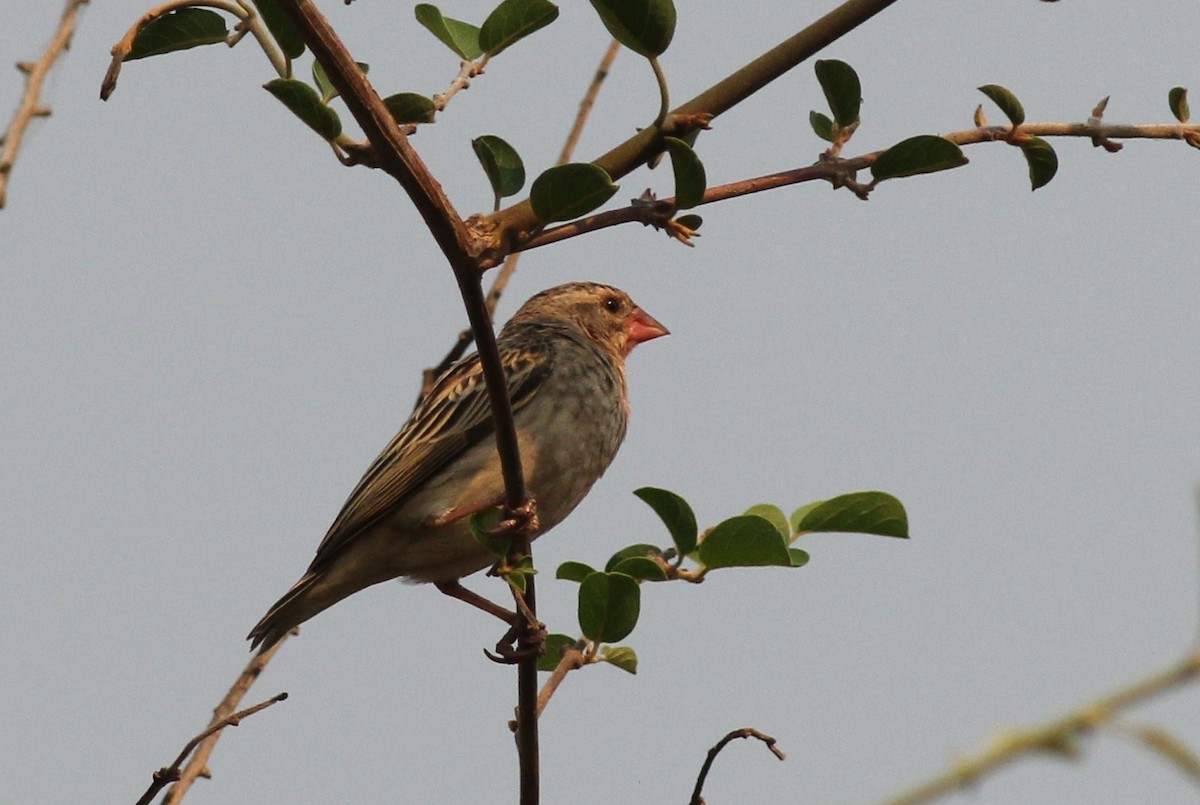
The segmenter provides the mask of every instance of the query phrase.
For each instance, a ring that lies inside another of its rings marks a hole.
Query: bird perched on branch
[[[502,503],[505,491],[488,397],[478,354],[453,364],[435,383],[399,433],[370,466],[327,533],[306,573],[267,613],[248,635],[253,647],[267,649],[297,625],[352,594],[371,585],[400,577],[416,582],[432,582],[452,596],[478,598],[458,586],[458,579],[491,565],[496,558],[469,533],[469,515]],[[580,502],[613,459],[625,434],[629,410],[624,360],[637,344],[669,333],[619,289],[599,284],[579,282],[549,288],[528,300],[498,334],[497,343],[506,378],[528,493],[535,499],[539,533],[544,533],[564,519]]]

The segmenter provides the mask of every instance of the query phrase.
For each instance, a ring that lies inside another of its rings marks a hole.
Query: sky
[[[526,254],[497,315],[505,320],[526,297],[560,281],[591,280],[618,285],[673,332],[630,357],[631,427],[619,457],[576,513],[536,545],[540,614],[552,631],[574,631],[574,585],[550,578],[563,560],[600,564],[620,546],[669,538],[632,490],[649,485],[678,491],[710,525],[763,501],[785,508],[856,490],[885,489],[906,504],[911,540],[842,534],[805,536],[806,568],[715,571],[703,584],[645,586],[639,627],[626,641],[641,657],[636,677],[599,665],[570,675],[542,718],[543,802],[685,802],[707,749],[730,730],[750,725],[776,737],[787,761],[740,741],[721,754],[704,790],[708,803],[873,803],[938,773],[1009,731],[1038,724],[1169,665],[1194,647],[1200,609],[1196,490],[1200,480],[1200,278],[1196,259],[1200,153],[1177,141],[1133,141],[1114,156],[1081,141],[1056,141],[1061,167],[1053,183],[1031,194],[1022,156],[1001,143],[969,147],[966,168],[880,186],[867,203],[817,182],[709,206],[694,250],[631,224]],[[53,115],[32,125],[0,215],[0,564],[1,793],[7,802],[131,802],[200,728],[248,658],[244,634],[301,572],[359,476],[408,416],[424,368],[440,360],[465,322],[452,276],[401,190],[382,172],[340,166],[322,142],[261,88],[272,68],[249,41],[126,64],[111,101],[97,100],[110,49],[145,7],[101,2],[85,8],[74,43],[46,87]],[[518,773],[507,724],[515,701],[515,673],[483,658],[499,636],[496,623],[426,587],[384,583],[318,616],[285,645],[245,701],[288,691],[290,699],[228,731],[187,802],[512,802]],[[1200,6],[1164,0],[1131,13],[1125,2],[900,2],[820,54],[853,64],[863,83],[862,125],[845,153],[874,151],[911,135],[968,129],[985,83],[1012,88],[1033,121],[1081,121],[1106,94],[1108,122],[1169,123],[1168,88],[1200,85],[1194,50]],[[504,53],[414,143],[463,215],[488,209],[491,195],[468,142],[484,132],[510,140],[533,173],[552,163],[608,37],[589,5],[566,2],[555,25]],[[1117,729],[1087,739],[1078,762],[1039,756],[996,772],[949,803],[1170,803],[1198,801],[1196,786]],[[807,112],[825,107],[808,63],[716,121],[697,146],[712,185],[809,164],[820,152]],[[679,3],[677,35],[662,61],[676,101],[689,98],[829,9],[828,2]],[[320,4],[382,92],[441,92],[457,72],[457,59],[415,24],[407,4]],[[628,51],[619,56],[579,147],[580,159],[597,156],[652,119],[659,106],[650,69]],[[1125,726],[1156,725],[1200,752],[1200,687],[1192,685],[1127,712]],[[59,3],[14,8],[0,29],[0,61],[34,58],[52,33]],[[670,173],[641,171],[623,178],[613,208],[650,187],[669,195]],[[10,69],[0,82],[0,119],[16,106],[21,76]],[[443,12],[479,23],[489,4],[457,0]],[[502,596],[498,581],[471,577],[469,587]]]

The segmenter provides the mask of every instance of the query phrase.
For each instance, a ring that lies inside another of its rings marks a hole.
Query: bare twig
[[[180,779],[180,767],[197,746],[211,738],[215,738],[224,728],[239,725],[241,720],[287,698],[288,694],[284,692],[251,707],[231,714],[215,722],[187,743],[172,765],[157,770],[152,776],[152,783],[138,801],[136,805],[149,805],[158,791],[173,781]],[[169,794],[166,801],[175,801]]]
[[[855,172],[870,167],[883,152],[876,151],[851,158],[818,162],[811,165],[708,188],[699,204],[707,204],[814,180],[840,181],[849,186],[845,179]],[[1193,145],[1200,141],[1200,124],[1093,125],[1085,123],[1041,123],[1037,124],[1022,124],[1019,128],[1018,144],[1021,137],[1081,137],[1109,143],[1112,139],[1152,139],[1181,140]],[[646,225],[661,226],[663,222],[655,220],[655,210],[639,204],[597,214],[542,231],[519,247],[523,252],[590,232],[625,223],[638,222]],[[949,133],[941,136],[959,145],[970,145],[987,142],[1009,142],[1013,130],[1008,126],[988,126]],[[667,209],[673,208],[674,198],[666,198],[659,201]]]
[[[179,805],[193,782],[199,777],[208,775],[207,762],[220,736],[220,726],[230,719],[232,714],[240,717],[242,713],[234,714],[235,710],[254,682],[261,674],[266,665],[286,640],[286,636],[264,652],[256,654],[245,667],[222,701],[214,710],[214,714],[209,726],[200,736],[199,747],[185,768],[174,778],[175,782],[164,798],[163,805]],[[175,765],[179,765],[192,749],[188,747]]]
[[[41,90],[45,77],[59,56],[68,49],[76,26],[78,11],[89,0],[68,0],[54,35],[37,62],[18,62],[17,67],[25,76],[25,86],[23,94],[8,128],[0,139],[4,147],[0,151],[0,210],[5,206],[7,185],[27,127],[33,118],[49,116],[52,111],[40,103]]]
[[[483,74],[490,56],[484,53],[483,58],[477,63],[465,58],[460,64],[460,71],[448,88],[446,92],[435,95],[433,99],[435,110],[442,113],[451,99],[458,92],[469,88],[471,79]]]
[[[708,774],[716,757],[728,743],[736,739],[755,738],[764,743],[771,752],[781,761],[785,759],[785,755],[776,745],[776,739],[761,732],[754,728],[747,727],[732,731],[711,748],[699,773],[690,801],[690,805],[704,805],[702,790]]]
[[[1042,753],[1071,757],[1077,750],[1077,739],[1111,723],[1118,714],[1133,706],[1200,677],[1200,651],[1196,651],[1170,667],[1134,684],[1116,691],[1044,725],[1027,730],[1005,734],[990,748],[976,755],[957,761],[950,770],[887,801],[887,805],[917,805],[977,783],[981,777],[1028,755]]]

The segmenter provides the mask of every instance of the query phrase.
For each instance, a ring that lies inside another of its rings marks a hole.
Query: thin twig
[[[260,676],[266,665],[286,640],[286,636],[264,652],[256,654],[245,667],[224,698],[214,710],[214,714],[208,729],[204,733],[199,747],[164,798],[163,805],[178,805],[194,781],[201,776],[208,776],[207,762],[220,736],[220,731],[212,728],[229,719],[256,679]],[[182,762],[182,755],[176,765]]]
[[[871,166],[884,151],[876,151],[851,158],[818,162],[811,165],[708,188],[699,204],[709,204],[803,182],[840,179]],[[1038,124],[1023,124],[1018,128],[1021,135],[1045,137],[1078,137],[1103,140],[1120,139],[1182,140],[1189,143],[1200,142],[1200,124],[1091,125],[1084,123],[1042,123]],[[524,252],[604,228],[634,222],[658,226],[656,208],[641,204],[634,204],[627,207],[600,213],[545,230],[518,247]],[[1010,126],[989,126],[949,133],[941,136],[959,145],[970,145],[988,142],[1007,142],[1013,133]],[[659,200],[662,209],[672,209],[674,201],[673,197]]]
[[[574,646],[569,646],[563,653],[562,658],[542,688],[537,699],[537,713],[539,717],[563,680],[569,672],[583,667],[587,662],[584,652]]]
[[[231,714],[215,722],[187,743],[172,765],[157,770],[152,776],[152,783],[138,801],[136,805],[149,805],[158,791],[173,781],[180,779],[180,767],[197,746],[204,742],[214,738],[226,727],[239,725],[241,720],[281,701],[287,700],[288,695],[285,691],[271,698],[249,708]],[[165,801],[175,801],[169,794]]]
[[[1170,667],[1134,684],[1116,691],[1044,725],[1028,730],[1005,734],[990,748],[974,756],[960,760],[948,771],[897,796],[886,801],[886,805],[918,805],[977,783],[983,776],[1028,755],[1042,753],[1070,756],[1077,750],[1075,740],[1112,721],[1121,712],[1133,706],[1200,677],[1200,651],[1196,651]]]
[[[45,77],[59,56],[68,49],[74,32],[79,8],[89,0],[68,0],[54,35],[37,62],[18,62],[17,67],[25,76],[25,86],[23,94],[7,130],[0,138],[3,148],[0,152],[0,210],[5,207],[7,185],[27,127],[34,117],[45,117],[51,115],[51,110],[40,103],[41,90]]]
[[[489,54],[484,54],[483,58],[477,63],[465,58],[460,64],[460,71],[448,88],[446,92],[435,95],[433,99],[435,110],[439,113],[443,111],[455,94],[470,87],[471,79],[483,74],[489,59]]]
[[[785,755],[776,745],[776,739],[761,732],[754,728],[747,727],[732,731],[711,748],[699,773],[690,801],[690,805],[704,805],[702,790],[708,774],[716,757],[728,743],[736,739],[755,738],[764,743],[771,752],[781,761],[785,760]]]

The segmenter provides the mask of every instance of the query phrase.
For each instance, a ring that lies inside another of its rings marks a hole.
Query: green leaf
[[[1020,146],[1028,164],[1031,189],[1036,190],[1048,184],[1056,174],[1058,167],[1058,161],[1055,151],[1049,143],[1038,137],[1032,137]]]
[[[809,112],[809,122],[815,134],[820,138],[831,143],[834,141],[833,127],[833,121],[826,115],[817,111],[813,110]]]
[[[548,169],[535,179],[530,190],[530,200],[535,216],[543,223],[572,219],[589,213],[608,201],[619,188],[602,168],[590,163],[572,163]]]
[[[613,554],[605,565],[605,572],[612,572],[619,563],[628,558],[633,557],[641,557],[661,555],[661,551],[657,546],[648,544],[635,544],[626,547]]]
[[[1187,97],[1187,89],[1181,86],[1178,86],[1171,89],[1168,94],[1169,105],[1172,112],[1179,122],[1186,124],[1190,118],[1190,112]]]
[[[342,130],[340,119],[335,111],[324,104],[315,89],[305,82],[295,79],[275,79],[262,86],[284,104],[289,110],[327,141],[332,141],[340,135]]]
[[[809,554],[805,551],[797,548],[788,548],[788,551],[792,567],[801,567],[805,565],[809,562],[810,558]]]
[[[643,487],[633,491],[636,496],[651,507],[666,526],[680,556],[687,556],[696,550],[698,532],[697,521],[689,504],[680,496],[667,490],[651,487]]]
[[[544,653],[539,657],[537,666],[539,671],[553,671],[561,661],[565,649],[572,646],[577,642],[573,636],[557,633],[547,635],[544,646]]]
[[[701,563],[711,570],[726,567],[771,566],[791,566],[792,562],[786,542],[774,525],[762,517],[742,515],[726,519],[713,528],[699,545],[698,552]]]
[[[330,81],[327,73],[322,64],[318,61],[314,59],[312,67],[312,73],[313,81],[317,88],[320,94],[322,102],[327,104],[334,98],[338,97],[339,93]],[[356,64],[363,74],[367,74],[369,70],[369,64],[358,62]]]
[[[673,137],[665,137],[664,141],[672,163],[675,185],[676,209],[688,209],[697,205],[702,201],[706,187],[706,178],[704,166],[693,150],[684,140]]]
[[[876,182],[897,178],[952,169],[967,164],[968,160],[958,145],[942,137],[931,135],[919,135],[900,142],[883,152],[871,166],[872,176]]]
[[[852,532],[904,538],[908,537],[907,515],[901,502],[890,494],[878,491],[865,491],[846,494],[823,501],[818,501],[799,508],[791,515],[791,526],[795,532]]]
[[[436,116],[436,107],[431,99],[417,93],[406,92],[392,95],[383,99],[384,104],[398,124],[418,124],[433,123]]]
[[[202,45],[226,42],[229,34],[224,17],[214,11],[191,7],[184,7],[155,19],[140,29],[135,37],[130,50],[122,61],[129,61],[186,49]]]
[[[847,63],[837,60],[816,60],[814,67],[817,78],[822,88],[838,128],[843,129],[854,125],[859,119],[861,103],[861,85],[856,72]]]
[[[1025,112],[1021,103],[1011,91],[1001,85],[989,84],[977,88],[994,102],[1009,119],[1013,126],[1020,126],[1025,120]]]
[[[785,540],[791,538],[791,531],[788,519],[780,508],[772,504],[756,504],[745,511],[744,514],[762,517],[775,526]]]
[[[633,556],[621,560],[612,568],[612,572],[622,573],[637,580],[658,581],[664,581],[668,578],[663,567],[652,559],[645,556]]]
[[[493,58],[514,43],[551,23],[558,17],[559,8],[547,0],[503,0],[491,13],[484,22],[479,31],[479,48]]]
[[[483,135],[472,140],[471,145],[486,174],[495,196],[498,199],[514,195],[522,189],[525,181],[525,171],[522,160],[516,150],[499,136]]]
[[[276,0],[255,0],[255,4],[264,23],[284,54],[291,59],[295,59],[302,55],[305,49],[304,42],[291,20],[282,10]]]
[[[578,619],[584,635],[595,642],[614,642],[626,638],[636,625],[640,608],[640,588],[634,579],[624,574],[596,572],[586,577],[580,585],[578,604]]]
[[[580,582],[587,576],[595,572],[595,569],[584,563],[575,561],[568,561],[560,564],[556,572],[556,579]]]
[[[455,19],[444,17],[439,9],[431,4],[421,3],[414,8],[416,20],[462,59],[474,60],[480,57],[484,52],[480,45],[480,29],[474,25]]]
[[[599,658],[631,674],[636,674],[637,668],[637,655],[632,648],[624,646],[606,646],[599,652]]]
[[[695,214],[689,214],[678,216],[675,221],[693,231],[697,231],[703,224],[703,218]]]
[[[630,49],[648,58],[659,57],[668,47],[672,39],[676,23],[676,11],[672,0],[590,0],[604,25],[613,37]]]
[[[491,553],[501,557],[507,556],[511,548],[511,539],[504,537],[495,537],[488,533],[498,526],[502,518],[502,510],[498,507],[491,507],[471,515],[468,519],[468,526],[474,539]]]

